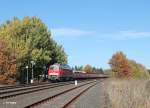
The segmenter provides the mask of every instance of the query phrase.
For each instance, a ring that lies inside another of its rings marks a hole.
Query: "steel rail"
[[[35,107],[43,103],[55,98],[69,92],[76,89],[89,84],[96,82],[97,81],[92,81],[87,83],[74,87],[69,89],[56,94],[47,98],[41,100],[30,105],[23,107],[26,108],[30,108]]]
[[[34,86],[39,85],[48,84],[50,82],[46,82],[46,84],[44,81],[43,83],[39,83],[29,84],[25,84],[15,85],[11,85],[0,87],[0,90],[5,90],[19,88],[31,86]]]
[[[72,99],[61,108],[69,108],[70,105],[78,99],[76,98],[78,98],[86,92],[91,88],[97,84],[94,84],[85,89]]]
[[[71,82],[67,82],[57,83],[53,83],[49,85],[44,85],[43,87],[39,86],[32,88],[26,88],[19,90],[21,89],[17,90],[16,90],[12,92],[11,91],[9,92],[13,94],[6,94],[8,93],[0,95],[0,99],[4,99],[14,97],[20,95],[31,93],[43,90],[57,87],[62,86],[73,84],[75,83],[72,81]],[[81,82],[88,81],[86,80],[81,80],[83,81],[79,81]],[[18,92],[19,91],[21,92]]]
[[[64,83],[58,84],[60,83],[53,85],[55,84],[47,86],[40,88],[42,87],[38,87],[38,89],[34,88],[29,89],[31,90],[25,89],[26,90],[21,90],[22,92],[9,94],[4,95],[6,94],[2,95],[0,95],[0,99],[4,99],[14,97],[20,95],[31,93],[43,90],[57,87],[61,86],[70,85],[68,84],[73,84],[73,82],[69,82],[71,83]]]

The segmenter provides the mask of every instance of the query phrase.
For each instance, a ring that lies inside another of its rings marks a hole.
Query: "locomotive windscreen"
[[[59,66],[55,65],[52,65],[52,67],[51,65],[49,69],[52,70],[59,70]]]

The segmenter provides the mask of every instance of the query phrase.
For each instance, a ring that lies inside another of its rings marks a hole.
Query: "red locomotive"
[[[67,65],[55,64],[53,66],[52,64],[49,68],[48,73],[48,79],[53,80],[59,80],[60,81],[65,80],[69,80],[73,79],[73,72],[71,68],[69,68],[71,67]]]
[[[69,67],[71,66],[58,64],[54,64],[50,66],[48,72],[48,79],[54,81],[60,81],[67,80],[80,79],[95,78],[101,77],[101,74],[93,73],[86,73],[83,71],[76,71],[72,72],[74,71]]]

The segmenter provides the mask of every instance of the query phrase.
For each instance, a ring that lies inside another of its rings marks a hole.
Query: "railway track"
[[[70,84],[74,84],[74,81],[68,81],[70,82],[66,82],[52,83],[46,83],[43,85],[39,84],[41,85],[35,85],[22,87],[18,88],[14,88],[10,90],[11,89],[5,90],[1,90],[0,93],[0,99],[5,99],[13,97],[20,95],[31,93],[36,92],[42,90],[53,88],[61,86],[69,85]],[[80,80],[79,82],[81,82]]]
[[[62,108],[69,108],[69,107],[72,103],[76,101],[76,99],[80,97],[82,95],[92,87],[96,85],[97,84],[94,84],[85,89],[76,96],[69,101],[69,102],[65,104]]]
[[[41,85],[45,84],[49,84],[49,82],[45,82],[47,83],[44,82],[42,83],[38,83],[34,84],[36,83],[30,84],[24,84],[16,85],[12,85],[0,87],[0,90],[6,90],[11,89],[20,88],[32,86]]]
[[[8,89],[4,89],[0,91],[0,95],[3,94],[15,92],[24,90],[29,89],[35,88],[42,87],[49,85],[52,85],[50,83],[47,83],[43,84],[39,84],[33,85],[27,86],[29,85],[19,87],[17,86],[18,87],[13,87]]]
[[[24,107],[25,108],[34,108],[32,107],[41,108],[51,108],[49,107],[54,108],[52,107],[57,108],[69,108],[69,107],[76,99],[82,95],[91,88],[97,84],[97,81],[95,80],[93,81],[92,81],[79,85],[61,92],[54,95],[41,100],[29,105]],[[64,100],[63,103],[62,105],[62,102],[59,101]],[[61,105],[58,105],[59,104]],[[54,106],[55,105],[57,106]]]

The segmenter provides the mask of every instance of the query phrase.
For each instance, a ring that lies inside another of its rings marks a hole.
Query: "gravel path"
[[[67,85],[59,87],[49,89],[43,90],[37,92],[21,95],[19,95],[19,96],[6,99],[4,99],[0,100],[0,108],[22,108],[33,103],[45,98],[50,96],[54,96],[53,95],[63,91],[64,90],[66,90],[75,86],[74,84],[69,84],[71,85]],[[83,83],[78,84],[78,86],[84,83],[85,83],[85,82],[81,82]],[[90,82],[91,81],[86,81],[86,82]]]
[[[95,86],[90,89],[84,94],[80,97],[73,103],[68,107],[71,108],[105,108],[105,102],[104,87],[104,81],[99,81],[99,83]]]

